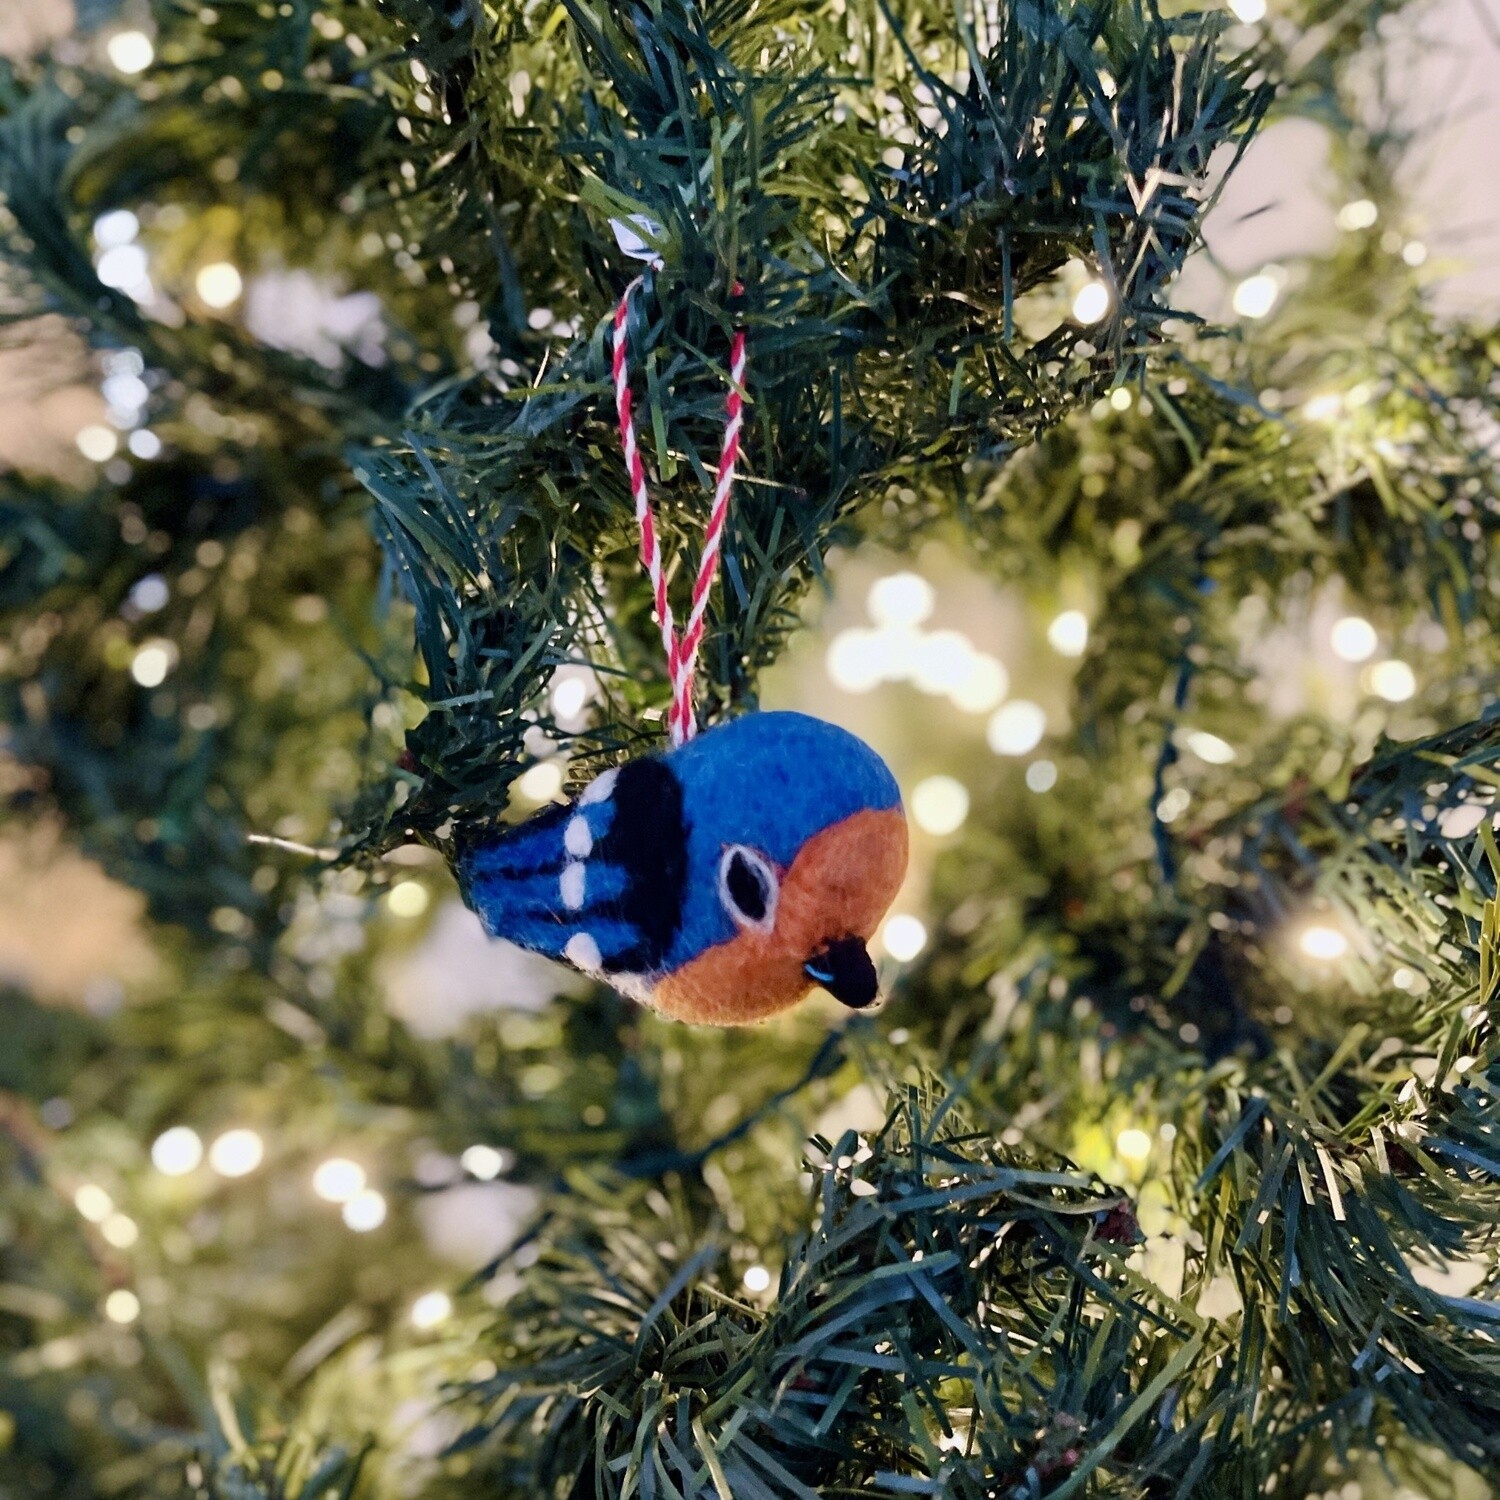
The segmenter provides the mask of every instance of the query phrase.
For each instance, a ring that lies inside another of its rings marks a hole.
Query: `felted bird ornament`
[[[906,869],[909,837],[896,781],[880,757],[857,737],[835,726],[795,712],[758,712],[711,728],[678,746],[602,773],[574,802],[549,807],[519,826],[474,840],[459,859],[460,883],[488,933],[565,962],[667,1015],[688,1022],[730,1025],[752,1023],[790,1007],[819,985],[851,1008],[867,1008],[878,996],[877,974],[866,944],[898,891]]]

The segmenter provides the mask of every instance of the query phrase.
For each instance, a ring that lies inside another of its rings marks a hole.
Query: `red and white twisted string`
[[[630,296],[643,282],[638,276],[626,289],[615,310],[612,367],[620,437],[640,534],[640,557],[652,588],[672,689],[668,736],[675,747],[691,739],[697,732],[693,703],[696,662],[704,630],[704,616],[719,564],[740,445],[746,353],[745,330],[736,328],[731,346],[726,418],[716,486],[686,625],[680,633],[675,626],[643,461],[637,443],[629,381],[627,331]]]

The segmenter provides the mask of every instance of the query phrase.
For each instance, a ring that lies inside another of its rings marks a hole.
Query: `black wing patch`
[[[614,816],[590,858],[625,868],[629,877],[617,903],[619,914],[639,936],[627,952],[609,956],[605,966],[609,973],[650,973],[661,969],[679,933],[685,900],[687,865],[687,830],[681,785],[668,764],[653,755],[623,765],[610,797]]]

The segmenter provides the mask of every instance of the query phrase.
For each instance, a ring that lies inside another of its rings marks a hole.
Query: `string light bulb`
[[[1233,310],[1238,316],[1254,320],[1264,318],[1272,311],[1279,294],[1279,286],[1276,278],[1268,272],[1259,272],[1243,279],[1237,284],[1232,297]]]
[[[153,1143],[151,1153],[152,1163],[161,1174],[172,1177],[185,1175],[196,1169],[203,1160],[204,1150],[201,1138],[191,1127],[179,1125],[171,1127],[160,1134]]]
[[[208,1157],[210,1168],[220,1176],[232,1179],[248,1175],[259,1167],[264,1157],[264,1144],[258,1133],[249,1128],[236,1128],[225,1132],[215,1139],[209,1148]]]
[[[1350,947],[1347,937],[1335,927],[1319,923],[1315,923],[1303,928],[1299,940],[1299,945],[1305,955],[1320,962],[1333,962],[1343,957]]]
[[[106,52],[112,66],[120,73],[129,76],[139,74],[151,65],[155,56],[154,47],[150,39],[144,32],[133,29],[116,32],[106,44]]]
[[[386,904],[392,915],[406,919],[418,917],[426,911],[431,899],[426,887],[419,881],[409,880],[400,882],[391,888],[386,897]]]
[[[97,1224],[107,1219],[114,1210],[114,1203],[108,1192],[96,1184],[84,1183],[74,1193],[74,1205],[79,1214],[87,1221]]]
[[[754,1294],[758,1294],[768,1290],[771,1284],[771,1274],[765,1266],[758,1264],[754,1264],[747,1268],[742,1279],[745,1289]]]
[[[367,1175],[363,1167],[348,1158],[334,1157],[324,1161],[315,1170],[312,1177],[312,1189],[318,1197],[329,1203],[344,1204],[354,1198],[366,1187]]]
[[[1378,646],[1378,635],[1373,625],[1367,620],[1358,616],[1347,616],[1336,621],[1330,632],[1330,644],[1335,656],[1344,661],[1354,663],[1365,661],[1374,654]]]
[[[347,1227],[358,1234],[376,1230],[387,1218],[387,1205],[384,1196],[377,1190],[366,1188],[343,1205],[342,1216]]]
[[[914,572],[904,571],[880,578],[871,587],[867,601],[868,613],[877,625],[914,627],[929,618],[935,606],[935,591],[927,580]]]
[[[1081,656],[1086,648],[1089,636],[1089,623],[1086,615],[1078,610],[1067,610],[1058,614],[1049,624],[1047,638],[1054,651],[1063,656],[1072,658]]]
[[[928,937],[926,927],[917,917],[907,914],[893,914],[887,918],[880,930],[880,941],[886,952],[899,962],[908,962],[917,957],[926,946]]]
[[[1137,1127],[1130,1127],[1121,1130],[1117,1136],[1114,1149],[1122,1162],[1132,1167],[1138,1167],[1144,1164],[1150,1155],[1152,1147],[1151,1137],[1147,1132]]]
[[[1404,702],[1413,697],[1417,689],[1415,674],[1409,664],[1397,659],[1390,659],[1378,663],[1369,669],[1368,677],[1369,687],[1376,695],[1389,702],[1396,703]]]
[[[476,1144],[467,1148],[460,1157],[461,1166],[472,1176],[481,1181],[490,1181],[496,1178],[505,1167],[505,1158],[499,1150],[486,1144]]]
[[[410,1311],[410,1321],[418,1330],[427,1331],[440,1325],[452,1315],[454,1305],[447,1293],[440,1291],[430,1291],[417,1298]]]
[[[1086,326],[1095,324],[1103,320],[1109,313],[1112,301],[1112,297],[1108,287],[1099,279],[1091,279],[1082,286],[1073,298],[1071,310],[1074,321]]]
[[[1046,732],[1046,715],[1039,705],[1024,699],[1017,699],[1001,706],[990,719],[987,729],[987,742],[995,753],[1007,756],[1022,756],[1034,749]]]
[[[910,803],[913,819],[924,832],[937,836],[951,834],[962,825],[968,815],[970,798],[967,788],[953,776],[935,775],[924,779],[913,788]]]
[[[196,276],[195,287],[198,297],[209,307],[216,310],[226,309],[239,300],[243,289],[243,280],[237,268],[228,262],[215,262],[202,267]]]
[[[127,1325],[138,1319],[141,1309],[139,1299],[133,1292],[124,1288],[117,1288],[109,1293],[104,1302],[105,1316],[112,1322],[122,1325]]]

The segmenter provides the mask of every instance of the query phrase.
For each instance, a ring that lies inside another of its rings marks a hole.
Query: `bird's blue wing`
[[[576,802],[547,809],[524,824],[473,844],[459,862],[463,894],[489,933],[595,974],[646,974],[659,971],[680,923],[686,862],[686,843],[680,785],[663,761],[651,756],[602,775]]]

